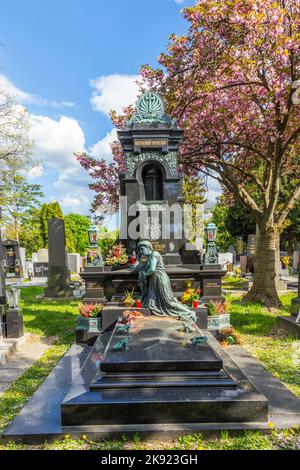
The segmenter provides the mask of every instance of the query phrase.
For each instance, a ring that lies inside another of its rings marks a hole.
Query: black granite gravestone
[[[7,239],[8,240],[3,240],[2,244],[3,248],[3,255],[6,266],[6,274],[15,277],[23,277],[23,272],[24,266],[22,266],[21,256],[20,249],[20,245],[17,240]]]
[[[22,309],[17,307],[15,308],[9,308],[6,313],[6,334],[7,338],[19,338],[23,336],[24,334],[23,317],[22,313]]]
[[[48,286],[44,292],[46,297],[65,297],[72,296],[72,291],[70,287],[70,273],[67,264],[67,258],[64,221],[61,219],[53,218],[48,221],[48,245],[49,257],[48,282]]]

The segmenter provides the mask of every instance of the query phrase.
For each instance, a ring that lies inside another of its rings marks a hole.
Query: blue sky
[[[1,1],[0,24],[0,90],[9,89],[30,112],[32,126],[31,133],[35,142],[34,153],[37,164],[30,174],[31,181],[42,184],[47,200],[58,200],[66,213],[72,211],[88,214],[92,193],[88,188],[89,176],[73,158],[73,151],[86,150],[95,155],[110,159],[109,143],[115,135],[107,113],[110,108],[120,108],[135,100],[137,91],[134,83],[141,64],[148,63],[155,66],[157,57],[166,47],[170,33],[182,34],[188,26],[179,11],[184,7],[193,4],[192,0],[55,0],[49,2],[38,0],[16,0],[9,2]]]

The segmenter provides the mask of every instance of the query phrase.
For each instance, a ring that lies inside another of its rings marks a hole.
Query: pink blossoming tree
[[[143,85],[161,94],[167,105],[167,110],[185,130],[185,136],[181,151],[181,164],[186,173],[203,172],[219,181],[223,187],[250,209],[259,229],[253,288],[246,296],[246,300],[259,301],[267,305],[276,307],[280,305],[278,294],[279,268],[279,231],[300,194],[300,107],[297,87],[300,76],[300,0],[197,0],[194,7],[186,8],[183,13],[189,24],[188,34],[181,36],[171,35],[167,51],[158,58],[162,68],[155,70],[148,66],[142,67]],[[123,171],[124,157],[118,144],[113,144],[114,164],[108,164],[84,155],[76,155],[81,164],[91,171],[91,175],[96,181],[91,187],[98,192],[94,205],[110,202],[117,205],[118,187],[118,173]],[[282,177],[290,180],[291,189],[289,198],[283,205],[278,199]],[[119,127],[124,126],[124,119],[132,113],[130,106],[121,117],[112,112],[113,122]]]
[[[162,95],[167,103],[169,112],[185,130],[185,138],[181,151],[181,164],[203,171],[216,179],[236,198],[249,208],[259,228],[253,288],[246,296],[246,300],[259,301],[267,305],[276,307],[281,304],[278,295],[279,265],[279,232],[300,193],[300,108],[297,87],[300,76],[300,2],[296,0],[198,0],[195,6],[184,10],[184,16],[190,24],[188,32],[185,36],[171,36],[167,51],[161,55],[159,60],[164,69],[154,70],[146,66],[141,71],[147,84]],[[282,205],[278,199],[282,177],[290,179],[291,191],[289,199]]]

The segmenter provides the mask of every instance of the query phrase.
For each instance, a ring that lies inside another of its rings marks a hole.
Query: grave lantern
[[[18,289],[13,288],[6,291],[6,295],[8,304],[10,309],[16,308],[18,307],[20,299],[20,290]]]
[[[93,224],[89,227],[88,232],[89,239],[90,245],[91,247],[95,247],[98,246],[98,226]]]
[[[206,240],[209,242],[215,242],[216,240],[217,227],[216,226],[214,223],[208,223],[206,226],[205,230],[206,234]]]

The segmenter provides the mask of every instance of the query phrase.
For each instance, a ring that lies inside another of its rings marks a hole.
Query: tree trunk
[[[279,272],[280,264],[279,241],[279,235],[275,227],[264,229],[259,231],[254,262],[254,267],[253,286],[249,292],[246,295],[243,300],[247,302],[259,302],[269,307],[280,307],[281,303],[278,294],[278,288],[280,279]]]

